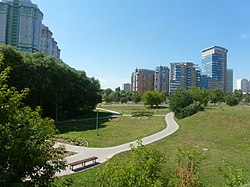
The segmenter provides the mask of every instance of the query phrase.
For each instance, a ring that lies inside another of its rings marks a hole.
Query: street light
[[[97,110],[96,121],[96,135],[99,136],[98,129],[98,109],[95,110]]]

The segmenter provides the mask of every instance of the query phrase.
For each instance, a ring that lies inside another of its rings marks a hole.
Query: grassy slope
[[[181,146],[185,144],[197,148],[197,149],[208,148],[209,150],[206,154],[206,158],[203,163],[203,167],[201,169],[202,180],[205,181],[207,186],[221,186],[222,178],[218,171],[219,166],[220,167],[226,166],[229,162],[239,167],[244,167],[250,177],[250,164],[249,166],[250,158],[250,119],[249,115],[250,111],[249,107],[244,109],[241,107],[230,107],[225,106],[221,107],[212,107],[207,109],[206,112],[201,112],[195,115],[185,119],[176,121],[180,124],[180,130],[175,134],[154,144],[157,147],[165,151],[169,161],[167,165],[174,170],[175,164],[175,154],[177,151],[177,147]]]
[[[211,107],[202,112],[188,118],[176,121],[181,125],[179,131],[169,137],[155,143],[149,146],[154,146],[165,152],[168,161],[164,167],[165,169],[174,171],[176,166],[175,157],[177,150],[177,148],[183,145],[189,145],[201,150],[204,146],[210,150],[206,154],[206,160],[204,160],[201,170],[201,177],[203,182],[204,180],[207,186],[222,186],[222,177],[218,171],[218,167],[223,167],[229,162],[238,166],[245,168],[248,176],[250,176],[250,122],[249,118],[250,108],[248,107],[243,108],[242,106],[232,107],[223,106],[221,107]],[[75,186],[98,186],[95,182],[95,173],[103,167],[101,166],[91,170],[73,175],[60,178],[60,179],[57,183],[59,184],[67,179],[72,178]],[[112,159],[124,159],[127,157],[128,153],[122,153]]]

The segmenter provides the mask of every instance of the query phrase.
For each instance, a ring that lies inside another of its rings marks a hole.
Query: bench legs
[[[83,161],[82,166],[86,167],[86,164],[85,166],[86,162],[84,162]],[[70,165],[70,170],[73,170],[73,166],[75,165]],[[93,164],[94,162],[95,164],[97,159],[92,160]]]

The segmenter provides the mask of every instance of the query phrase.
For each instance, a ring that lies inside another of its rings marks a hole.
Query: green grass
[[[206,158],[203,162],[203,166],[201,168],[201,179],[205,184],[207,186],[222,186],[222,177],[218,170],[219,167],[224,167],[229,163],[231,163],[246,170],[247,176],[250,176],[250,116],[249,118],[250,111],[250,107],[245,107],[239,106],[235,107],[221,106],[211,106],[204,111],[190,117],[177,121],[180,125],[180,129],[174,134],[168,137],[150,145],[148,147],[154,146],[165,153],[167,161],[164,167],[167,170],[175,171],[176,165],[176,155],[178,147],[185,145],[191,146],[200,150],[204,147],[209,149],[206,153]],[[99,186],[95,181],[95,173],[102,169],[103,165],[93,169],[80,173],[68,176],[62,177],[55,183],[60,184],[67,179],[73,179],[73,186]],[[121,160],[126,159],[129,153],[127,152],[115,156],[111,161],[114,159]]]
[[[165,150],[167,158],[169,158],[167,165],[164,167],[169,167],[172,171],[176,167],[175,160],[175,155],[177,151],[177,148],[183,145],[187,145],[198,149],[207,148],[210,150],[206,152],[206,158],[203,163],[201,170],[202,181],[206,182],[206,186],[222,186],[222,176],[217,169],[220,167],[225,167],[229,162],[239,167],[245,168],[248,176],[250,176],[250,122],[249,118],[250,108],[242,108],[242,106],[232,107],[224,106],[218,107],[209,107],[205,112],[201,112],[193,116],[177,121],[180,126],[180,130],[171,136],[153,144],[162,150]]]
[[[116,111],[123,114],[130,114],[134,112],[140,111],[147,112],[152,112],[156,115],[164,115],[169,112],[169,108],[168,110],[167,105],[160,106],[156,108],[148,108],[143,105],[139,104],[106,104],[101,104],[97,107],[99,107],[111,110]]]
[[[166,125],[164,117],[119,117],[111,120],[99,120],[99,125],[98,132],[99,136],[97,136],[96,129],[96,120],[89,120],[78,122],[74,122],[61,124],[57,125],[57,127],[63,137],[78,137],[83,138],[88,141],[90,147],[108,147],[130,142],[158,132],[166,127]]]
[[[81,121],[69,122],[57,124],[57,128],[60,132],[60,136],[70,138],[75,137],[79,137],[84,139],[88,142],[90,147],[108,147],[122,144],[137,140],[146,136],[153,134],[162,130],[166,127],[165,118],[163,117],[156,117],[153,116],[149,117],[121,117],[110,119],[98,119],[98,135],[97,137],[96,124],[96,119],[85,120]],[[153,109],[149,109],[142,105],[130,105],[128,110],[128,105],[119,105],[112,105],[98,106],[112,110],[117,111],[124,114],[128,114],[127,111],[133,111],[131,112],[141,111],[145,111],[152,112],[156,114],[165,114],[169,112],[168,108]],[[99,116],[107,116],[107,113],[103,111],[99,111]],[[95,114],[90,117],[96,116]]]

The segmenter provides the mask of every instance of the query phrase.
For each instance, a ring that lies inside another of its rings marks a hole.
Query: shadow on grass
[[[56,124],[56,127],[60,133],[61,134],[74,131],[83,131],[92,130],[96,129],[96,119],[90,119],[88,120],[67,122],[58,124]],[[105,123],[106,122],[110,121],[110,118],[106,118],[104,119],[99,119],[98,122],[98,129],[107,127],[106,126]]]

